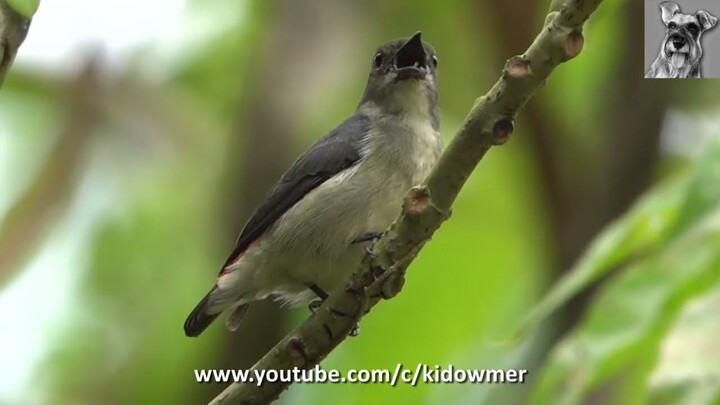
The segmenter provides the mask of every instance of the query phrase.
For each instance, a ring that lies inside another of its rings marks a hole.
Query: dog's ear
[[[707,30],[715,26],[718,21],[718,18],[711,15],[705,11],[701,10],[696,13],[696,17],[703,28],[703,30]]]
[[[672,17],[677,13],[680,12],[680,7],[674,2],[661,2],[660,6],[662,14],[662,18],[663,22],[667,25]]]

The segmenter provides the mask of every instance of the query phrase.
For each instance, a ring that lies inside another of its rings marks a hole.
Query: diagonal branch
[[[392,298],[402,289],[406,269],[419,251],[448,216],[453,203],[468,177],[491,146],[503,144],[512,133],[514,117],[535,91],[542,87],[555,67],[579,54],[583,45],[582,26],[602,0],[554,0],[541,32],[523,56],[515,56],[508,60],[500,78],[486,95],[478,98],[459,132],[448,146],[424,184],[413,188],[406,195],[401,214],[375,246],[376,255],[365,257],[358,271],[350,278],[345,286],[334,291],[317,312],[289,334],[253,366],[253,370],[275,370],[308,369],[315,366],[343,341],[356,324],[379,300]],[[290,384],[286,382],[266,383],[261,385],[245,383],[233,383],[210,403],[216,405],[233,403],[264,404],[276,399]]]
[[[9,5],[6,0],[0,0],[0,86],[1,88],[5,77],[11,66],[19,47],[25,39],[32,19],[22,14]]]
[[[8,281],[14,271],[20,267],[46,235],[47,231],[58,219],[69,202],[72,193],[80,177],[83,163],[83,155],[92,138],[92,131],[97,119],[96,105],[101,91],[98,80],[98,60],[91,59],[68,89],[64,101],[67,111],[59,132],[55,145],[40,168],[37,175],[27,189],[10,208],[0,223],[0,285]]]

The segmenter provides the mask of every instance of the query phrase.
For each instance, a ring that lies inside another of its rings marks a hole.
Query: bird
[[[197,337],[223,312],[229,313],[225,323],[230,332],[237,330],[250,304],[255,301],[271,298],[290,306],[326,299],[330,291],[345,281],[358,267],[368,248],[385,231],[400,212],[403,198],[407,191],[424,180],[440,156],[443,146],[439,131],[440,119],[437,84],[438,58],[433,46],[421,39],[421,31],[409,37],[392,40],[380,45],[372,56],[370,70],[364,91],[353,114],[311,145],[286,171],[251,216],[241,231],[234,248],[220,269],[216,282],[190,313],[183,326],[186,336]]]

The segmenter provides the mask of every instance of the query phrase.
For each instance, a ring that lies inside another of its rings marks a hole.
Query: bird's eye
[[[671,23],[667,23],[669,24],[667,25],[669,29],[676,29],[677,27],[677,25],[673,22],[669,22]]]
[[[379,51],[378,53],[376,53],[373,60],[373,64],[375,68],[381,67],[383,56]]]
[[[433,55],[432,58],[432,62],[434,67],[437,68],[438,64],[438,60],[437,56]]]

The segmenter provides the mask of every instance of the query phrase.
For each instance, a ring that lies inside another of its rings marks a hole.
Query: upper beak
[[[427,56],[421,40],[421,32],[417,32],[396,52],[395,59],[395,66],[398,72],[397,79],[418,78],[424,77],[427,70]]]

